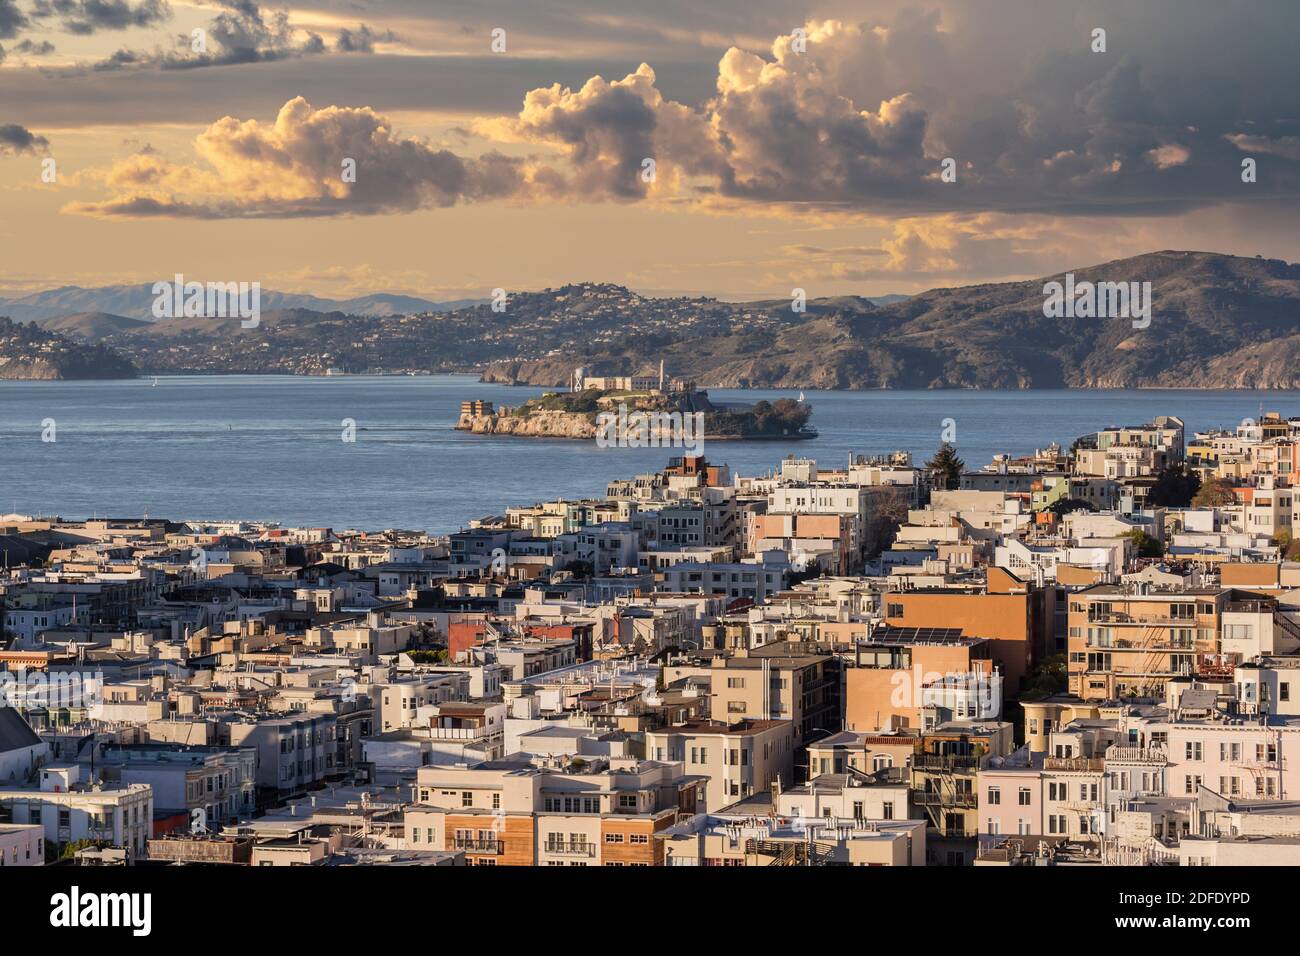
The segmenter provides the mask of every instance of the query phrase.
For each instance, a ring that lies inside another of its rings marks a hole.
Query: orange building
[[[1023,680],[1033,667],[1040,648],[1046,648],[1053,633],[1052,589],[1036,589],[1000,568],[990,566],[987,570],[987,586],[985,592],[939,589],[921,589],[888,593],[884,595],[886,623],[893,627],[959,629],[963,636],[987,638],[991,645],[991,657],[1001,672],[1008,695],[1018,693]]]
[[[983,638],[964,637],[959,629],[919,629],[883,627],[855,648],[855,666],[845,669],[845,730],[866,731],[920,727],[925,687],[939,680],[953,676],[980,675],[980,679],[987,680],[993,676],[992,642]],[[1000,685],[997,704],[1000,712]]]

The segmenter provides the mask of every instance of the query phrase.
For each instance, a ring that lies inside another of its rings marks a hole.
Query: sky
[[[200,281],[258,281],[267,288],[341,298],[385,291],[447,300],[588,281],[619,282],[647,294],[706,294],[728,299],[919,292],[929,288],[1030,278],[1151,251],[1176,248],[1300,260],[1300,68],[1300,4],[1290,0],[929,0],[512,0],[300,0],[287,7],[244,0],[0,0],[0,297],[60,286],[152,282],[178,273]]]

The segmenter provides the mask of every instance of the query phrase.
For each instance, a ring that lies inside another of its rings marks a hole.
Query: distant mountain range
[[[102,313],[149,321],[154,321],[152,308],[155,297],[150,283],[142,285],[119,285],[96,288],[69,286],[12,298],[0,298],[0,313],[18,321],[34,321],[90,313]],[[484,300],[468,299],[440,302],[410,296],[382,293],[341,300],[264,289],[261,293],[261,306],[264,310],[283,309],[305,309],[322,312],[339,312],[367,316],[387,316],[447,311],[475,304]]]
[[[1139,329],[1125,318],[1048,318],[1044,313],[1045,283],[1066,281],[1063,274],[1024,281],[932,290],[875,308],[859,302],[809,310],[806,321],[782,326],[773,336],[738,328],[726,335],[678,339],[652,350],[644,343],[623,340],[597,344],[580,351],[492,363],[483,376],[490,381],[561,387],[574,364],[588,365],[595,374],[625,374],[661,357],[673,374],[715,387],[866,388],[1300,388],[1300,266],[1280,260],[1197,252],[1163,251],[1072,270],[1075,282],[1149,282],[1152,305],[1150,327]]]
[[[1150,283],[1151,323],[1139,328],[1128,318],[1054,318],[1045,313],[1045,284],[1066,281],[1064,274],[1025,281],[937,289],[908,297],[840,296],[808,300],[805,312],[794,312],[788,299],[732,303],[704,297],[654,298],[612,284],[586,283],[509,296],[504,313],[480,303],[411,315],[374,315],[299,306],[274,308],[265,292],[260,327],[243,330],[238,319],[182,318],[142,323],[142,314],[105,308],[70,310],[39,318],[44,329],[83,343],[106,345],[145,372],[256,373],[479,371],[487,381],[555,387],[567,385],[577,365],[594,374],[625,374],[657,368],[662,358],[670,375],[711,387],[834,388],[1123,388],[1127,387],[1300,388],[1300,266],[1280,260],[1194,252],[1164,251],[1071,270],[1074,283]],[[29,307],[55,308],[48,298]],[[70,292],[62,302],[82,301]]]

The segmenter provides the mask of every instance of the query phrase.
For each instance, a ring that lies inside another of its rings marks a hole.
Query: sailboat
[[[799,393],[798,401],[802,404],[805,400],[805,395],[803,391]]]
[[[154,375],[152,382],[152,387],[157,387],[158,383],[158,378]]]

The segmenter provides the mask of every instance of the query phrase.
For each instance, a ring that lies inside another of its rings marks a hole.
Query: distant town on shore
[[[487,382],[566,388],[576,363],[595,376],[637,376],[644,355],[658,355],[682,378],[705,388],[873,389],[878,388],[1208,388],[1287,389],[1300,387],[1300,266],[1277,259],[1163,251],[1070,271],[1077,283],[1150,283],[1150,324],[1141,328],[1122,318],[1046,316],[1044,286],[1060,277],[934,290],[904,297],[815,296],[745,302],[644,296],[616,284],[584,283],[536,292],[503,293],[502,301],[436,303],[400,296],[372,296],[339,303],[267,292],[268,307],[250,328],[237,317],[188,316],[148,321],[148,287],[51,293],[0,301],[0,309],[30,321],[0,327],[0,378],[75,378],[167,374],[275,373],[309,375],[371,373],[476,372]],[[56,303],[134,306],[124,316],[101,310],[65,312]],[[334,306],[359,311],[319,311]]]

